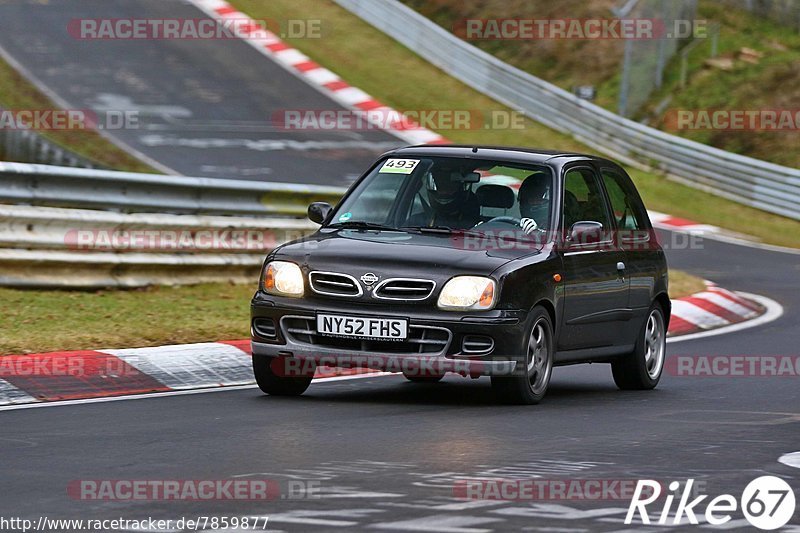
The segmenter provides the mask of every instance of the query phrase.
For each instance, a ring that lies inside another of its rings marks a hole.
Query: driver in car
[[[525,179],[520,187],[518,194],[520,213],[521,216],[520,225],[525,233],[530,234],[538,230],[545,231],[549,223],[549,193],[550,181],[549,177],[541,173],[535,173],[530,175]]]
[[[460,229],[471,228],[480,222],[480,205],[477,197],[458,170],[445,167],[435,167],[425,178],[425,185],[427,189],[427,195],[431,208],[423,224],[416,224],[430,227],[443,226]]]

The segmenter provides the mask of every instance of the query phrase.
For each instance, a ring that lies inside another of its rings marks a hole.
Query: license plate
[[[387,340],[403,340],[407,338],[408,323],[407,319],[362,317],[322,314],[317,314],[317,329],[318,333],[331,336],[365,338]]]

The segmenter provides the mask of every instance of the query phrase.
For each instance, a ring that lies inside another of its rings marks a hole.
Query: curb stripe
[[[234,19],[251,21],[251,34],[241,39],[272,60],[287,67],[307,83],[317,88],[334,101],[353,111],[368,111],[385,106],[363,91],[348,84],[339,78],[336,74],[316,63],[303,53],[289,45],[273,33],[266,30],[259,23],[224,0],[189,0],[193,5],[213,19],[219,21]],[[446,138],[431,130],[420,128],[410,130],[387,127],[368,114],[364,117],[385,131],[407,143],[418,144],[446,144],[450,142]]]
[[[697,326],[702,329],[710,329],[716,327],[722,327],[731,323],[727,320],[714,314],[684,300],[677,300],[672,302],[672,312],[679,317]]]
[[[683,301],[687,302],[724,319],[731,323],[735,323],[745,319],[742,316],[724,307],[722,307],[704,298],[693,296],[685,299]]]
[[[358,103],[354,106],[364,111],[369,111],[384,107],[381,103],[375,100],[369,100]]]
[[[682,218],[670,216],[662,222],[678,227],[693,226],[698,224],[693,221]]]
[[[227,386],[252,383],[249,354],[229,344],[217,343],[198,343],[193,344],[134,349],[107,350],[103,352],[116,356],[146,374],[152,376],[169,388],[177,390],[202,387]]]
[[[738,296],[730,291],[716,286],[710,286],[707,291],[715,293],[724,298],[732,302],[745,307],[755,312],[760,312],[761,308],[756,304]]]
[[[249,355],[252,353],[251,348],[251,340],[227,340],[225,341],[218,341],[219,343],[229,345],[234,347]]]
[[[25,392],[15,387],[10,383],[0,378],[0,405],[9,404],[14,404],[35,403],[41,401],[31,396]]]
[[[742,318],[749,318],[757,314],[757,311],[742,304],[747,302],[740,298],[735,301],[728,299],[717,293],[709,291],[700,293],[696,293],[693,297],[705,299],[726,310]]]
[[[658,228],[687,233],[691,233],[696,234],[700,233],[704,234],[709,233],[713,234],[722,231],[719,227],[712,225],[700,223],[679,217],[675,217],[667,214],[648,210],[649,217],[653,225]]]
[[[341,80],[335,80],[323,84],[324,86],[332,91],[338,91],[349,87],[349,84]]]
[[[304,72],[320,68],[320,65],[313,61],[310,60],[303,62],[294,65],[294,67],[301,72]]]
[[[671,316],[667,335],[673,337],[698,331],[699,328],[694,324],[674,314],[674,311]]]
[[[50,354],[11,355],[0,358],[0,376],[12,386],[39,400],[49,401],[110,396],[124,394],[154,392],[168,390],[164,385],[146,373],[141,372],[116,357],[97,351],[75,351]],[[0,403],[3,403],[4,395],[0,395]]]

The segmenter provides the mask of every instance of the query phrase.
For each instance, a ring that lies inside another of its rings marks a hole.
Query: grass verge
[[[691,295],[705,290],[706,286],[705,281],[701,278],[694,276],[683,271],[675,270],[670,270],[669,275],[669,290],[670,298],[674,299]]]
[[[508,109],[449,76],[384,34],[330,1],[308,0],[233,0],[236,7],[257,19],[287,20],[305,17],[310,13],[323,22],[323,38],[287,39],[289,43],[319,63],[332,69],[344,79],[398,110],[488,110]],[[750,235],[766,243],[800,248],[800,226],[797,221],[755,209],[676,183],[654,173],[631,170],[631,174],[649,208]],[[588,149],[571,138],[526,119],[521,129],[438,130],[454,142],[464,143],[510,145],[584,151]]]
[[[0,307],[5,325],[0,336],[0,355],[34,353],[67,350],[139,347],[249,338],[249,301],[256,287],[248,285],[205,284],[196,286],[158,287],[136,290],[117,290],[92,292],[40,291],[0,289]],[[700,279],[682,272],[671,271],[671,294],[673,298],[702,290],[705,284]]]
[[[40,352],[64,350],[136,347],[249,338],[249,301],[255,290],[254,286],[217,283],[193,286],[155,287],[134,290],[84,291],[30,290],[0,289],[4,325],[0,340],[0,354]]]
[[[76,129],[74,130],[54,130],[38,133],[48,140],[66,149],[112,169],[136,172],[145,172],[152,173],[156,171],[146,164],[129,154],[95,131]],[[4,60],[0,57],[0,106],[8,110],[51,110],[60,108]],[[0,146],[0,159],[5,157]]]

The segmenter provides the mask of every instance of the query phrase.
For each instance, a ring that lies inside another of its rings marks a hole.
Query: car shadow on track
[[[301,402],[305,404],[332,403],[389,404],[492,407],[503,406],[497,399],[487,377],[475,380],[447,376],[442,382],[433,384],[409,383],[399,376],[384,377],[313,384],[304,395],[296,398],[283,398],[263,395],[257,398],[261,402]],[[619,391],[613,383],[598,379],[591,382],[569,382],[554,380],[542,404],[569,406],[576,404],[597,406],[603,404],[640,399],[653,398],[654,391],[628,392]]]

